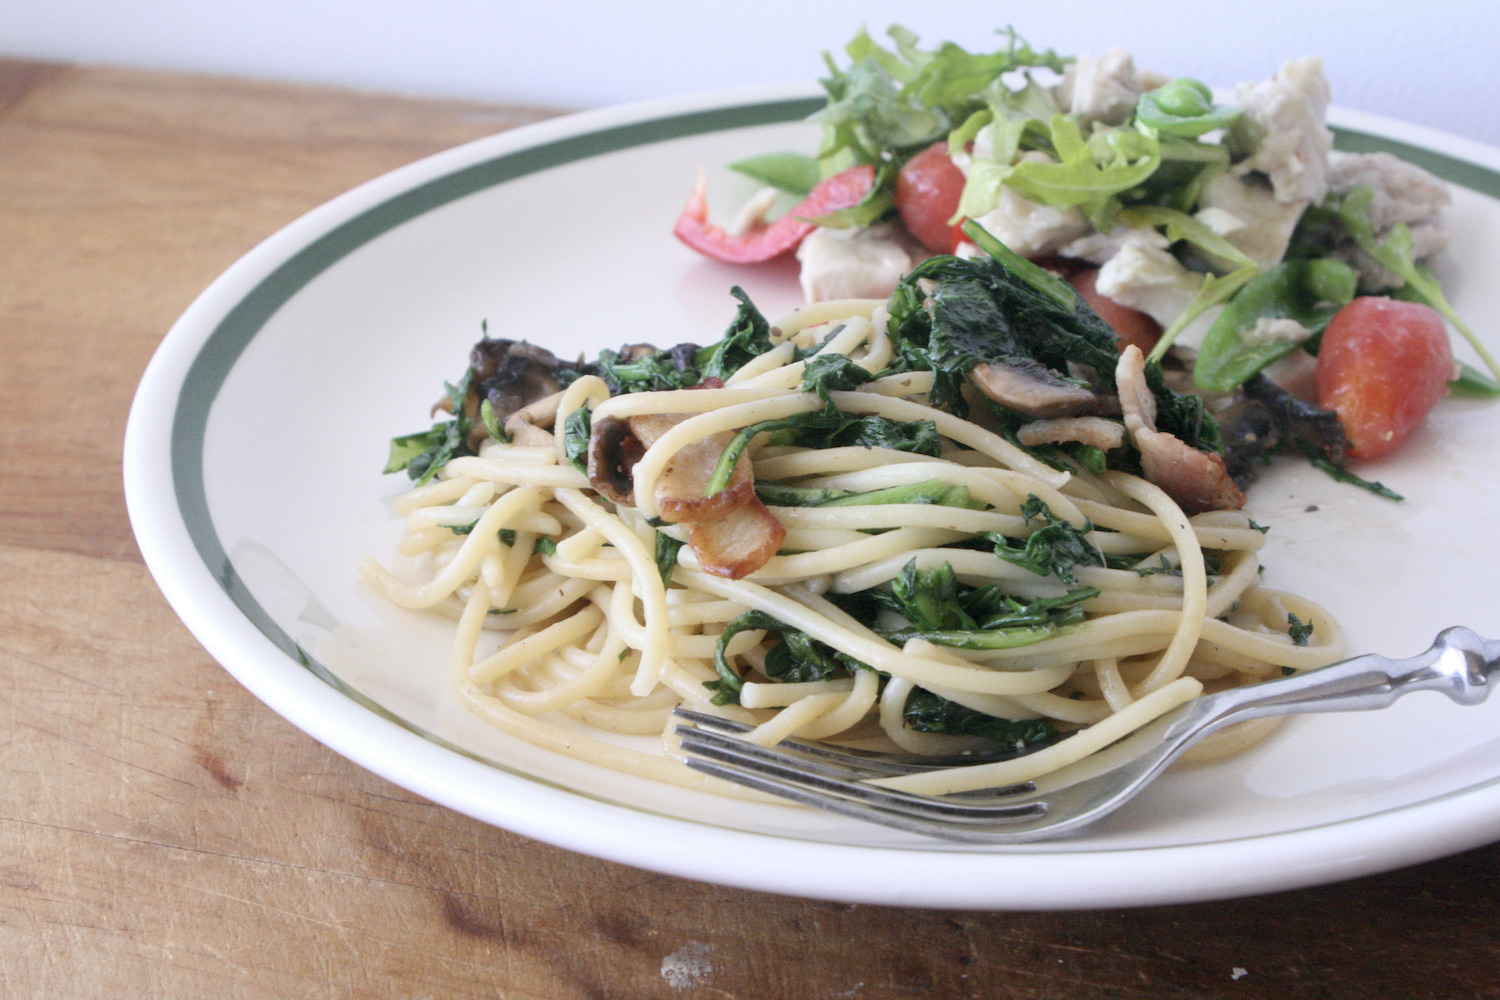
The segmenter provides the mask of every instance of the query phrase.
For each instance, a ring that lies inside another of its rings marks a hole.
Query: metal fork
[[[1265,716],[1384,708],[1411,691],[1439,690],[1461,705],[1477,705],[1488,697],[1491,680],[1500,668],[1500,644],[1461,626],[1443,630],[1425,653],[1400,660],[1369,653],[1314,670],[1205,696],[1185,704],[1102,751],[1033,782],[1005,788],[938,797],[919,795],[868,783],[871,779],[935,768],[971,765],[1004,758],[1006,754],[967,754],[938,758],[853,752],[795,739],[767,748],[740,738],[749,727],[701,713],[677,710],[684,723],[674,727],[691,768],[753,788],[841,814],[932,837],[979,844],[1011,844],[1063,836],[1105,817],[1137,794],[1190,746],[1224,726]]]

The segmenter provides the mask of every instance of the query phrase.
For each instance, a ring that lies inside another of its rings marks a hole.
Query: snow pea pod
[[[1194,381],[1209,392],[1229,392],[1272,362],[1298,348],[1300,340],[1254,337],[1253,332],[1262,320],[1292,319],[1316,336],[1339,309],[1353,299],[1357,288],[1357,276],[1351,267],[1338,260],[1324,258],[1286,260],[1248,282],[1232,299],[1206,334],[1194,367]]]

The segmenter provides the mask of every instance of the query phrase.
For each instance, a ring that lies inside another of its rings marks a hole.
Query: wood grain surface
[[[424,801],[342,760],[271,713],[221,670],[184,629],[152,583],[131,535],[120,486],[122,432],[133,389],[169,324],[217,274],[279,226],[354,185],[426,154],[549,114],[539,109],[442,102],[176,75],[0,60],[0,714],[0,997],[984,997],[1500,998],[1500,847],[1333,886],[1228,902],[1124,911],[1029,913],[942,912],[810,902],[683,881],[592,859],[488,827]]]

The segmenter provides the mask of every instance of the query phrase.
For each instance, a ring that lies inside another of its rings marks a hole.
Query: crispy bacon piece
[[[785,528],[752,491],[748,501],[718,517],[692,522],[689,543],[705,572],[732,579],[740,579],[760,569],[778,550],[785,537]]]
[[[1017,431],[1017,437],[1023,445],[1034,446],[1052,444],[1079,443],[1108,451],[1125,444],[1125,428],[1119,421],[1093,416],[1040,419],[1024,424]]]
[[[1145,359],[1140,349],[1132,345],[1123,350],[1116,373],[1116,378],[1125,426],[1141,456],[1141,464],[1147,479],[1164,490],[1190,515],[1212,510],[1241,508],[1247,498],[1229,475],[1222,456],[1192,448],[1174,435],[1155,429],[1156,400],[1145,380]]]
[[[721,455],[733,436],[726,431],[692,443],[678,451],[663,470],[655,486],[655,499],[662,519],[671,523],[694,522],[722,515],[754,498],[753,468],[748,458],[742,454],[725,489],[710,497],[705,495],[705,488]],[[651,414],[629,417],[629,428],[644,448],[648,449],[664,434],[694,414]]]
[[[724,432],[692,443],[674,454],[655,484],[655,499],[663,521],[685,524],[689,530],[689,544],[706,572],[738,580],[754,572],[776,553],[785,537],[785,529],[755,494],[753,468],[748,456],[740,455],[726,488],[708,497],[705,490],[719,459],[734,435]],[[674,427],[696,414],[645,414],[622,419],[606,418],[592,425],[587,473],[595,491],[619,504],[634,506],[633,467],[653,444]]]

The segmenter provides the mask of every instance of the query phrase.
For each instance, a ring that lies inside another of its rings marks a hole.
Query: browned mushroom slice
[[[1027,359],[1017,359],[1006,362],[989,362],[975,366],[970,373],[970,380],[987,397],[1014,412],[1033,417],[1048,418],[1097,413],[1106,408],[1106,403],[1088,387],[1059,375],[1039,362]]]
[[[1147,479],[1164,490],[1190,515],[1211,510],[1237,509],[1243,506],[1246,498],[1229,474],[1222,456],[1193,448],[1172,434],[1159,431],[1155,428],[1156,399],[1145,379],[1144,357],[1137,347],[1129,345],[1121,355],[1116,377],[1125,426],[1141,456],[1141,465]]]
[[[1021,425],[1017,430],[1017,438],[1024,445],[1031,447],[1053,444],[1079,443],[1106,451],[1120,447],[1125,442],[1125,428],[1120,422],[1095,416],[1080,416],[1040,419]]]
[[[689,543],[703,570],[711,574],[732,579],[740,579],[760,569],[777,552],[785,538],[785,528],[753,492],[748,501],[722,515],[705,520],[692,522]]]
[[[633,467],[645,453],[645,447],[633,433],[627,421],[607,417],[592,424],[587,459],[587,473],[591,486],[603,496],[619,504],[633,506]]]
[[[674,454],[663,469],[655,485],[655,498],[661,518],[669,522],[697,522],[720,516],[754,498],[753,468],[747,456],[741,455],[725,488],[711,497],[706,496],[706,487],[722,454],[734,436],[730,433],[722,432],[691,443]],[[629,417],[629,427],[644,449],[648,449],[665,433],[696,414],[649,414]]]
[[[495,420],[503,423],[511,415],[557,393],[560,386],[555,374],[559,360],[547,349],[526,343],[487,336],[473,346],[470,356],[470,385],[464,401],[465,414],[471,422],[467,443],[476,450],[488,434],[480,416],[481,404],[488,400]],[[533,443],[540,441],[535,436],[522,432]]]
[[[554,445],[552,430],[563,394],[560,390],[534,402],[511,414],[504,419],[503,427],[513,444],[530,447],[545,447]]]

